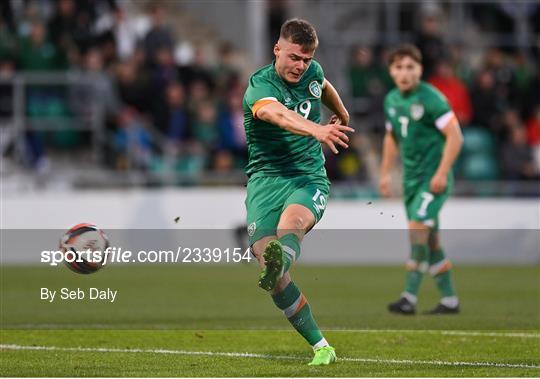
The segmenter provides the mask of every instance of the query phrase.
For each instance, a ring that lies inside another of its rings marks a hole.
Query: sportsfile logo
[[[104,265],[107,263],[109,254],[111,253],[111,246],[104,251],[87,249],[88,250],[81,251],[69,250],[65,252],[61,250],[53,250],[55,251],[46,250],[41,252],[41,263],[47,263],[52,266],[56,266],[60,263],[92,263]],[[120,260],[124,257],[120,256]]]
[[[87,249],[89,250],[80,251],[70,250],[66,251],[58,250],[45,250],[41,252],[41,263],[45,263],[52,266],[56,266],[61,263],[88,263],[97,264],[103,266],[109,263],[239,263],[243,261],[249,262],[253,259],[249,248],[243,249],[239,247],[229,248],[221,248],[217,247],[213,248],[192,248],[179,246],[176,250],[140,250],[134,253],[132,250],[125,250],[120,247],[109,247],[104,251]]]

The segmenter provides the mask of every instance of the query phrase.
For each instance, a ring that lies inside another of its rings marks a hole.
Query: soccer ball
[[[81,223],[68,230],[63,236],[60,241],[60,249],[64,254],[64,262],[68,268],[77,273],[82,274],[90,274],[95,272],[102,268],[104,264],[106,251],[109,246],[109,240],[103,231],[93,224],[85,223]]]

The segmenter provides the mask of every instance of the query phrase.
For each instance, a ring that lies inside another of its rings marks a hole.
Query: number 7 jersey
[[[415,186],[423,182],[429,181],[437,169],[441,159],[446,137],[439,131],[446,126],[451,119],[455,117],[445,97],[435,88],[426,82],[420,82],[416,89],[404,95],[396,88],[389,92],[384,101],[384,111],[386,119],[386,130],[391,131],[398,144],[404,168],[403,179],[405,187]]]
[[[279,77],[274,67],[274,62],[258,70],[251,76],[243,99],[244,119],[244,125],[248,150],[248,162],[245,173],[250,177],[255,176],[293,176],[318,173],[325,173],[324,160],[321,144],[313,138],[308,136],[300,136],[258,119],[254,116],[258,109],[270,102],[277,101],[307,119],[319,124],[321,119],[321,106],[322,86],[324,79],[324,73],[319,63],[313,60],[297,84],[288,84]]]

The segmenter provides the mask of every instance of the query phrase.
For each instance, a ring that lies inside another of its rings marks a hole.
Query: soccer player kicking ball
[[[390,197],[390,174],[399,150],[403,164],[403,179],[404,199],[410,232],[411,256],[406,265],[407,272],[404,292],[399,300],[389,305],[389,310],[394,313],[415,314],[418,290],[425,272],[428,271],[434,278],[442,297],[438,305],[427,313],[436,314],[450,314],[459,312],[459,302],[451,278],[451,264],[440,245],[438,230],[439,223],[438,215],[453,186],[452,166],[459,153],[463,139],[458,121],[443,95],[435,88],[420,80],[422,72],[422,58],[418,49],[411,45],[401,45],[391,52],[388,60],[390,74],[397,87],[388,93],[384,101],[384,109],[386,120],[386,133],[384,139],[380,183],[380,191],[385,197]]]
[[[307,21],[292,18],[282,25],[279,39],[274,47],[275,61],[255,72],[250,78],[243,102],[245,127],[249,159],[246,171],[248,177],[246,205],[249,243],[263,270],[259,279],[259,286],[270,292],[275,305],[283,311],[289,321],[314,349],[315,355],[310,365],[326,365],[336,361],[336,353],[323,336],[314,318],[309,304],[300,290],[291,279],[289,271],[292,265],[300,256],[300,244],[304,236],[321,218],[324,213],[329,193],[329,181],[326,174],[321,143],[326,144],[334,153],[338,153],[338,146],[346,148],[349,139],[345,133],[355,131],[348,126],[349,116],[336,90],[325,78],[321,65],[312,58],[319,42],[315,30]],[[334,113],[328,124],[319,126],[321,115],[321,102]]]

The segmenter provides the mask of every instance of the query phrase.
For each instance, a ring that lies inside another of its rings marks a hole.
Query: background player
[[[300,254],[300,243],[303,237],[323,216],[329,193],[329,183],[326,173],[321,143],[326,144],[334,153],[338,153],[337,146],[347,148],[348,137],[343,132],[352,132],[353,128],[348,127],[349,116],[336,90],[325,78],[322,68],[313,58],[318,42],[315,29],[306,20],[292,19],[282,25],[278,42],[274,46],[275,61],[257,71],[251,76],[244,98],[244,122],[248,147],[249,159],[246,172],[249,177],[246,200],[248,233],[253,251],[263,268],[259,281],[259,287],[271,292],[272,298],[298,332],[308,341],[315,351],[315,356],[310,365],[330,364],[336,360],[335,352],[323,336],[313,317],[310,307],[305,297],[291,279],[288,270]],[[329,124],[319,125],[321,117],[321,101],[334,113]]]
[[[453,186],[453,177],[451,168],[459,153],[463,139],[458,121],[445,98],[437,89],[420,80],[422,73],[422,59],[420,51],[414,45],[403,45],[398,47],[389,54],[389,69],[396,88],[388,93],[384,101],[384,108],[387,130],[383,143],[383,152],[381,168],[380,189],[384,196],[390,196],[390,174],[399,150],[403,163],[403,179],[404,199],[410,232],[411,256],[406,265],[407,273],[405,287],[399,300],[389,305],[389,310],[396,313],[415,314],[418,292],[423,275],[427,270],[434,277],[441,295],[440,303],[428,313],[459,313],[459,302],[451,278],[451,265],[440,245],[438,233],[439,222],[438,215]]]

